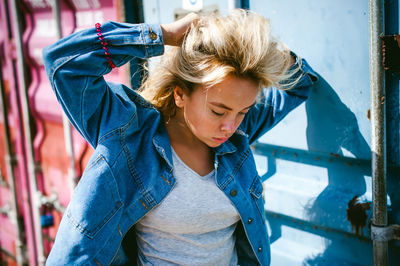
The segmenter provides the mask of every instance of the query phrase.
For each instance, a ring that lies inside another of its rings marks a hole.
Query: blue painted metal
[[[241,0],[241,8],[246,9],[250,9],[250,5],[249,0]]]
[[[366,159],[370,159],[370,124],[366,114],[370,106],[369,93],[368,35],[368,1],[295,1],[291,0],[273,1],[254,1],[250,2],[251,9],[271,19],[273,34],[281,39],[294,51],[305,58],[327,80],[327,86],[311,95],[313,99],[290,115],[286,120],[263,137],[262,142],[271,142],[278,145],[329,153],[342,154],[349,157]]]
[[[315,1],[309,0],[300,1],[290,0],[272,1],[252,0],[241,2],[242,6],[270,18],[274,35],[286,43],[292,50],[306,59],[322,76],[318,89],[312,92],[309,100],[291,113],[278,125],[259,140],[253,150],[260,175],[264,179],[265,207],[269,223],[272,246],[272,265],[371,265],[373,260],[369,224],[372,212],[368,208],[372,200],[371,185],[371,130],[368,112],[370,105],[368,19],[368,1],[360,0]],[[388,189],[389,223],[400,223],[400,196],[395,192],[399,190],[400,163],[399,142],[399,76],[392,76],[388,81],[387,107],[388,129],[388,157],[390,161],[388,169]],[[166,23],[173,20],[174,8],[181,8],[182,0],[163,1],[150,0],[144,2],[144,16],[147,23]],[[387,33],[399,33],[399,0],[387,0],[386,8]],[[390,243],[389,265],[395,265],[400,261],[398,241]],[[229,1],[219,1],[203,0],[204,6],[217,4],[222,15],[228,12]],[[353,219],[353,224],[347,219],[348,215],[360,219],[359,226]],[[359,203],[351,202],[355,196]]]
[[[398,192],[400,187],[399,179],[400,175],[400,115],[399,111],[400,101],[400,95],[399,91],[400,83],[400,76],[395,74],[387,73],[386,76],[386,101],[387,149],[387,157],[388,161],[387,176],[387,192],[392,201],[391,211],[388,212],[388,224],[400,224],[400,196]],[[400,24],[399,14],[400,12],[399,0],[387,0],[385,3],[385,35],[399,34]],[[389,263],[393,265],[400,263],[400,241],[389,242]]]
[[[373,264],[369,225],[371,210],[362,211],[372,199],[371,188],[371,179],[370,122],[367,116],[370,103],[369,73],[368,10],[368,1],[289,1],[262,1],[254,0],[250,2],[251,9],[271,19],[273,32],[293,50],[307,59],[310,63],[324,78],[306,103],[292,113],[275,128],[265,135],[255,147],[259,171],[264,179],[266,205],[271,231],[272,265],[369,265]],[[398,179],[399,175],[399,107],[398,78],[395,77],[395,85],[387,96],[388,128],[388,154],[392,159],[392,178],[389,178],[388,205],[392,206],[390,214],[399,216],[398,207],[400,198],[394,192],[399,189]],[[347,220],[349,202],[358,195],[360,203],[350,209],[350,214],[365,221],[365,226],[357,233],[357,228]],[[385,3],[392,13],[387,16],[386,24],[396,24],[398,34],[398,0]],[[390,265],[398,265],[400,249],[392,242],[389,257]]]
[[[43,228],[47,228],[53,226],[54,224],[54,218],[52,214],[43,214],[45,215],[41,215],[41,225]]]
[[[131,23],[140,23],[144,22],[143,5],[143,0],[124,0],[125,18],[126,22]],[[142,65],[146,62],[143,59],[135,58],[130,63],[131,86],[131,87],[135,89],[139,88],[141,84],[145,74],[145,70]]]
[[[399,121],[400,117],[399,112],[400,101],[399,92],[399,82],[400,78],[397,74],[387,73],[386,77],[387,113],[387,130],[388,152],[388,163],[394,165],[400,165],[400,148],[399,144],[400,136],[400,127]],[[385,35],[390,35],[399,34],[400,21],[399,17],[400,9],[398,0],[389,0],[385,2]]]

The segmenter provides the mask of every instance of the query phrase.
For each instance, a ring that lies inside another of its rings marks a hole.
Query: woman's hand
[[[192,23],[196,23],[200,17],[198,14],[194,13],[189,13],[189,14],[182,18],[174,22],[167,24],[162,24],[161,27],[163,35],[163,40],[165,45],[178,46],[182,45],[183,38],[187,30]]]

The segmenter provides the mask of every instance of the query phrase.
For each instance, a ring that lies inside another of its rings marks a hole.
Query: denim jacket
[[[117,67],[126,63],[135,57],[144,58],[161,55],[164,49],[161,29],[159,25],[140,24],[136,25],[112,22],[108,22],[100,27],[110,55],[106,55],[95,28],[84,30],[73,34],[44,49],[43,55],[48,78],[60,104],[73,125],[95,150],[73,195],[60,224],[54,245],[47,260],[47,265],[136,265],[137,251],[134,225],[149,212],[158,206],[175,185],[171,149],[168,135],[160,112],[136,92],[125,85],[105,82],[103,76],[111,71],[108,56]],[[214,150],[216,175],[216,184],[226,195],[238,211],[240,218],[235,232],[236,248],[240,265],[270,265],[270,250],[262,192],[262,183],[249,145],[280,121],[284,116],[306,99],[317,76],[305,60],[298,60],[303,75],[295,87],[287,91],[268,88],[263,90],[262,99],[252,107],[233,136]]]

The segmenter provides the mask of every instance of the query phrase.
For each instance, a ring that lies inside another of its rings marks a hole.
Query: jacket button
[[[230,195],[233,197],[235,197],[237,194],[237,190],[234,189],[230,191]]]
[[[258,252],[262,252],[262,247],[259,247],[258,250]]]
[[[150,26],[149,28],[149,36],[151,40],[156,40],[158,37],[156,33],[155,34]]]
[[[153,33],[155,32],[151,32],[150,31],[149,36],[151,40],[156,40],[158,38],[157,34]]]
[[[251,224],[253,220],[254,219],[250,218],[248,220],[248,224]]]

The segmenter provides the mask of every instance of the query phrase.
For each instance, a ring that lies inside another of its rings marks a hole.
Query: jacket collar
[[[227,141],[223,143],[219,146],[213,149],[215,154],[218,155],[222,155],[230,153],[232,153],[236,152],[237,148],[233,145],[231,141],[228,139]]]
[[[248,138],[248,135],[243,131],[239,128],[238,128],[232,137],[225,142],[219,146],[213,149],[215,154],[218,155],[222,155],[235,152],[239,149],[240,151],[241,149],[240,145],[238,148],[237,146],[232,143],[233,138],[241,137]],[[236,143],[235,140],[234,143]]]
[[[164,159],[171,169],[173,168],[172,159],[172,152],[170,142],[166,128],[163,122],[161,121],[155,134],[153,137],[153,144],[160,156]],[[237,147],[232,143],[230,139],[226,141],[219,146],[215,148],[213,148],[215,155],[222,155],[237,152]],[[238,130],[234,133],[236,134],[247,137],[247,136],[242,130]]]

